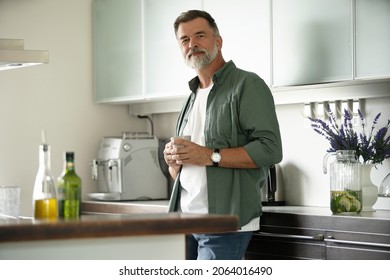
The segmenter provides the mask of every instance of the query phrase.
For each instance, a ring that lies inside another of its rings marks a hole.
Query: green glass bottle
[[[74,159],[74,152],[65,152],[64,165],[64,169],[61,175],[58,179],[58,188],[57,186],[58,199],[59,217],[68,220],[77,219],[80,217],[81,197],[81,181],[80,177],[76,174],[75,170]]]

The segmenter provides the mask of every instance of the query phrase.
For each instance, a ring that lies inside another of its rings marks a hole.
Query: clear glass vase
[[[356,159],[354,150],[340,150],[336,152],[327,154],[324,158],[324,173],[327,173],[327,161],[330,156],[336,156],[336,160],[330,164],[330,208],[333,214],[345,214],[358,213],[362,211],[362,193],[360,168],[360,164]]]

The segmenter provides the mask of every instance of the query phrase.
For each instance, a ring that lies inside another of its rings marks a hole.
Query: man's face
[[[215,59],[218,53],[220,46],[220,36],[215,36],[213,30],[205,19],[201,18],[197,18],[188,22],[180,24],[177,33],[177,38],[185,61],[188,66],[195,69],[200,69],[206,66]]]

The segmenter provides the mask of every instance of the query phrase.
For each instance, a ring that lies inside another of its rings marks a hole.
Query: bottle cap
[[[74,152],[65,152],[65,156],[66,160],[73,160],[74,158]]]

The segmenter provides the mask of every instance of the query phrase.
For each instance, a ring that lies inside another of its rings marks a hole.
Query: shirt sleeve
[[[282,159],[282,147],[280,131],[273,98],[272,94],[269,88],[261,78],[252,73],[244,84],[239,104],[239,120],[241,128],[246,134],[249,139],[249,142],[243,146],[248,154],[256,164],[258,167],[265,166],[270,166],[279,163]]]

